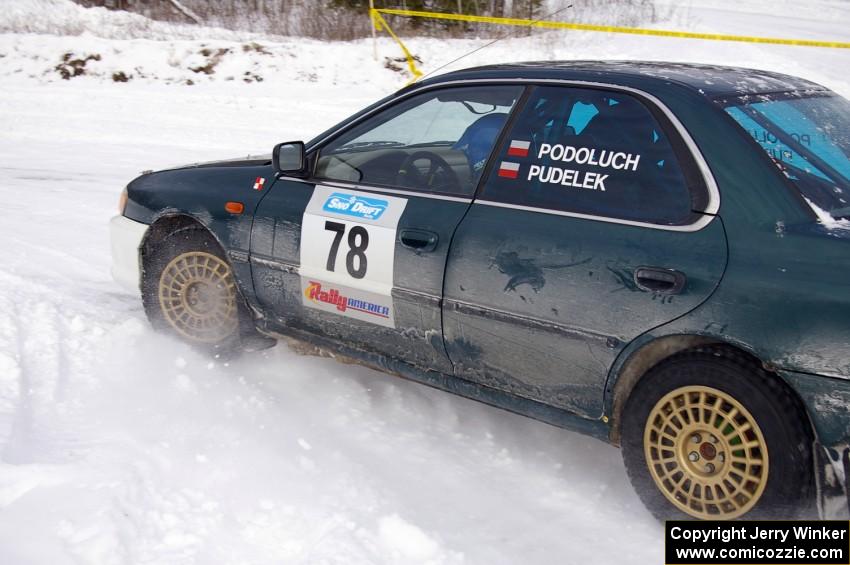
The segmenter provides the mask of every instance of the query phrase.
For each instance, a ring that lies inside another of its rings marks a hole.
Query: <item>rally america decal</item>
[[[392,297],[395,245],[397,226],[407,203],[406,199],[374,193],[317,185],[303,215],[301,232],[300,269],[302,302],[305,306],[336,315],[344,316],[388,327],[394,327],[394,310]]]
[[[610,178],[610,173],[583,170],[558,166],[562,164],[572,166],[588,166],[610,171],[637,171],[642,155],[620,151],[556,144],[542,143],[533,158],[538,162],[525,165],[509,160],[501,161],[497,173],[499,177],[510,179],[522,178],[527,181],[536,180],[540,182],[587,190],[606,191],[606,181]],[[530,141],[515,139],[510,141],[506,158],[519,158],[529,156]]]
[[[317,281],[302,276],[301,280],[303,296],[303,303],[307,306],[334,314],[338,314],[381,325],[392,327],[393,315],[392,298],[339,285]]]

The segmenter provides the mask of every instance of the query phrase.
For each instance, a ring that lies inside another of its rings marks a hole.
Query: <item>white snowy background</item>
[[[115,213],[119,192],[139,171],[188,162],[269,152],[278,141],[307,138],[406,83],[406,77],[383,67],[383,57],[401,55],[388,38],[379,40],[380,62],[373,61],[371,41],[332,43],[158,23],[136,16],[79,7],[65,0],[0,0],[0,375],[0,564],[255,564],[270,563],[387,564],[662,563],[662,529],[642,507],[627,481],[618,450],[603,443],[360,367],[294,354],[284,345],[230,362],[211,360],[149,329],[138,298],[124,293],[111,281],[107,221]],[[850,50],[741,44],[571,32],[554,32],[503,41],[453,66],[535,59],[615,58],[690,61],[750,66],[805,76],[850,97]],[[656,27],[757,35],[850,41],[850,3],[840,0],[696,0],[678,3]],[[487,41],[409,39],[426,72]],[[90,57],[81,76],[64,81],[55,68],[64,61]],[[212,74],[190,70],[211,65]],[[120,71],[130,82],[113,82]]]

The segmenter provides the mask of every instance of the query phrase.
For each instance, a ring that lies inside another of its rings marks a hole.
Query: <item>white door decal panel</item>
[[[303,215],[301,231],[300,268],[302,299],[305,306],[389,327],[394,327],[393,305],[392,298],[394,257],[397,226],[408,199],[317,185]]]

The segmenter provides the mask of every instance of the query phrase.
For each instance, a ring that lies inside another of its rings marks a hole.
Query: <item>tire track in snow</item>
[[[57,403],[61,405],[65,384],[68,378],[68,362],[61,330],[63,323],[55,304],[42,300],[20,299],[11,304],[12,325],[15,336],[15,355],[19,364],[18,395],[8,439],[3,450],[5,461],[15,464],[31,463],[40,460],[49,450],[50,439],[39,435],[40,424],[56,411]]]
[[[5,313],[2,323],[5,341],[2,353],[10,366],[0,376],[4,381],[3,386],[7,404],[5,414],[1,414],[7,422],[2,452],[2,461],[10,463],[20,463],[19,453],[30,440],[32,433],[32,412],[30,394],[30,381],[24,360],[24,344],[21,336],[19,306],[9,298],[4,298],[1,311]]]
[[[75,381],[86,384],[91,382],[91,363],[98,338],[106,333],[99,322],[91,319],[91,313],[108,307],[109,300],[101,300],[99,307],[73,298],[60,290],[72,282],[46,278],[37,283],[0,270],[0,285],[5,291],[0,297],[0,359],[6,366],[0,375],[0,397],[4,401],[0,406],[0,422],[7,421],[0,431],[0,458],[7,463],[22,464],[63,458],[62,452],[74,444],[76,439],[53,426],[49,420],[69,416],[68,394]],[[94,289],[92,294],[101,295]]]

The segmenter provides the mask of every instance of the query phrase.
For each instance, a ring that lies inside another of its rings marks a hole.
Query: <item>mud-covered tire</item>
[[[168,235],[145,253],[142,283],[142,300],[147,317],[154,328],[177,337],[195,346],[218,350],[232,350],[239,346],[240,330],[247,313],[230,265],[216,241],[205,230],[198,228],[182,228]]]
[[[792,518],[812,513],[814,494],[811,427],[799,401],[779,379],[742,354],[725,348],[711,348],[682,353],[661,362],[649,371],[630,395],[623,413],[621,443],[626,470],[634,488],[646,507],[660,520],[677,519]]]

